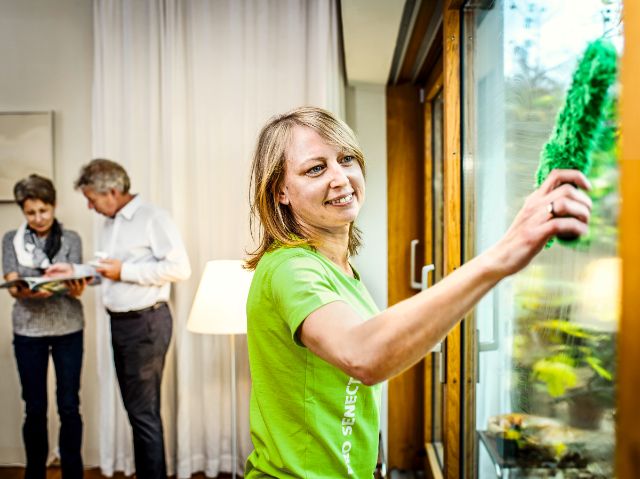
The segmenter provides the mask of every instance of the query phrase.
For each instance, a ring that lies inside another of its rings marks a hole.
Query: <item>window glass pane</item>
[[[616,256],[618,203],[615,99],[618,91],[613,87],[603,127],[598,138],[591,174],[594,208],[589,237],[578,249],[555,244],[541,253],[523,272],[503,282],[479,304],[475,314],[479,333],[479,380],[476,398],[476,425],[483,439],[479,446],[479,477],[496,477],[496,465],[521,467],[516,477],[613,477],[615,361],[615,342],[618,314],[617,297],[619,262]],[[541,150],[550,135],[577,62],[589,41],[607,35],[621,52],[620,2],[616,0],[496,0],[492,8],[468,13],[465,76],[465,175],[467,215],[474,218],[472,237],[476,254],[494,244],[504,233],[532,188]]]
[[[444,250],[444,186],[443,141],[443,95],[441,90],[431,102],[432,122],[432,139],[433,179],[432,187],[433,207],[432,215],[433,221],[433,256],[432,261],[435,267],[434,273],[434,282],[440,281],[445,273]],[[443,353],[436,352],[432,354],[432,409],[433,413],[432,422],[432,435],[434,446],[441,467],[443,463],[442,427],[444,414],[443,398],[444,394],[444,385],[441,381],[441,371],[444,366],[443,359]]]
[[[434,283],[439,281],[445,276],[444,247],[444,184],[443,141],[443,94],[441,90],[432,101],[432,124],[433,128],[432,137],[433,179],[432,187],[433,207],[432,218],[433,216],[433,250],[434,252],[433,263],[435,267],[434,273]]]

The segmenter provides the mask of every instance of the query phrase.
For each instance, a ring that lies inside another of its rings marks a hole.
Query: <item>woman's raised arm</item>
[[[592,204],[588,196],[582,191],[590,189],[588,181],[583,174],[575,170],[554,170],[540,187],[528,197],[509,229],[496,245],[460,267],[432,287],[385,310],[366,322],[347,304],[339,301],[328,304],[316,310],[305,319],[298,331],[301,341],[314,353],[365,384],[374,384],[396,375],[414,364],[427,354],[474,306],[481,298],[503,278],[524,268],[552,237],[558,235],[582,235],[586,233]]]

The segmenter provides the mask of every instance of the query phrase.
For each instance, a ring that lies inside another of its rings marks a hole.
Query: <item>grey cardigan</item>
[[[84,325],[83,307],[79,300],[66,294],[60,294],[44,299],[15,299],[12,312],[13,330],[15,334],[34,337],[65,335],[82,330]],[[13,243],[16,230],[6,232],[3,238],[2,255],[3,271],[5,275],[11,272],[16,272],[21,276],[40,276],[40,270],[23,266],[18,262]],[[82,263],[82,246],[80,237],[76,232],[63,229],[61,247],[52,262],[65,262],[75,264]]]

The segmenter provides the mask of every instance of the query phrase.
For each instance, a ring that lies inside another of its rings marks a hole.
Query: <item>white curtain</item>
[[[184,477],[203,470],[208,477],[231,469],[230,351],[228,337],[200,336],[186,331],[186,320],[203,266],[209,259],[242,257],[251,244],[248,223],[248,178],[250,162],[258,130],[270,116],[304,104],[321,106],[343,116],[343,76],[341,65],[335,0],[188,0],[94,0],[95,54],[93,105],[93,155],[122,162],[132,177],[132,190],[170,211],[184,236],[194,272],[192,278],[173,289],[174,343],[168,356],[163,388],[163,409],[169,473]],[[97,311],[100,398],[101,402],[100,465],[106,476],[116,471],[133,472],[130,431],[117,388],[111,354],[108,321],[99,305]],[[248,406],[250,386],[245,337],[237,338],[239,471],[252,448],[249,435]]]

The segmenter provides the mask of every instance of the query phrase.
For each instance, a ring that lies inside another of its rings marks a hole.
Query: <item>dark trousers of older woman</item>
[[[25,403],[25,420],[23,426],[23,437],[26,455],[26,479],[44,479],[46,475],[46,463],[49,450],[47,426],[47,370],[50,354],[53,360],[56,378],[56,395],[58,412],[60,419],[59,447],[62,476],[65,479],[83,478],[83,465],[81,455],[82,431],[83,426],[79,408],[79,393],[83,351],[83,331],[59,336],[30,337],[14,334],[14,348],[22,389],[22,396]]]
[[[116,373],[124,405],[132,428],[136,473],[137,479],[163,479],[167,477],[164,446],[163,427],[160,413],[161,407],[161,383],[165,360],[172,333],[172,316],[166,303],[160,303],[144,310],[119,313],[110,312],[112,343]]]

